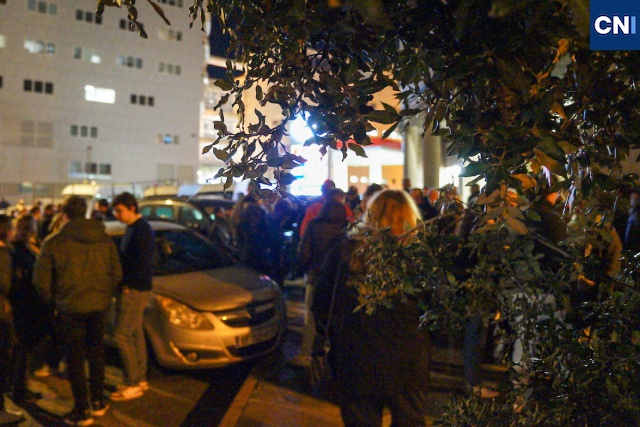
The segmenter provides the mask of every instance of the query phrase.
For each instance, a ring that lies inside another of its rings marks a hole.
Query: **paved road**
[[[298,286],[287,287],[289,330],[281,350],[267,357],[248,363],[236,365],[221,369],[202,371],[170,372],[151,366],[149,374],[150,389],[142,398],[127,402],[113,403],[111,409],[103,419],[97,419],[95,425],[110,427],[171,427],[175,426],[196,427],[218,426],[250,373],[263,384],[272,385],[277,390],[287,390],[302,398],[323,398],[310,389],[306,370],[285,363],[298,351],[301,339],[302,321],[302,289]],[[429,388],[430,402],[430,419],[435,419],[441,412],[441,406],[451,394],[463,393],[464,383],[460,360],[460,351],[451,345],[440,345],[434,352],[431,384]],[[31,379],[31,388],[42,393],[44,398],[26,408],[32,417],[24,426],[62,426],[59,416],[71,409],[71,392],[67,381],[56,376],[43,379]],[[107,387],[112,390],[121,382],[122,372],[115,362],[117,358],[115,350],[110,350],[107,372]],[[492,375],[495,380],[500,379],[502,369],[496,369]]]

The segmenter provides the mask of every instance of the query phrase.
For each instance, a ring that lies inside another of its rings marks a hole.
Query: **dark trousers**
[[[2,395],[10,391],[10,377],[12,369],[11,363],[12,359],[12,345],[14,340],[13,338],[11,318],[0,315],[0,409],[2,409],[4,404],[3,402]]]
[[[466,381],[469,386],[474,387],[481,385],[480,371],[482,344],[482,338],[484,331],[484,326],[481,316],[478,315],[466,320],[462,350],[464,372]]]
[[[105,369],[104,338],[105,324],[105,312],[93,312],[89,313],[58,313],[60,338],[64,348],[68,367],[68,375],[72,390],[76,411],[85,411],[89,409],[89,399],[84,364],[86,359],[89,363],[89,385],[91,401],[103,401]]]
[[[384,407],[387,406],[391,412],[392,420],[391,427],[411,427],[426,426],[426,391],[418,390],[402,393],[394,396],[356,395],[342,395],[340,401],[340,406],[341,416],[344,423],[345,427],[375,427],[382,426],[382,419]]]

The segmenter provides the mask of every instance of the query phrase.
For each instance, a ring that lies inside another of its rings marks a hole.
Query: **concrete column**
[[[443,157],[442,148],[441,137],[437,136],[434,136],[427,132],[423,138],[422,160],[423,168],[422,172],[423,178],[423,186],[427,186],[430,188],[436,188],[440,186],[439,177],[441,167],[443,166],[442,161]]]
[[[442,146],[440,137],[431,135],[429,131],[423,135],[423,115],[411,121],[405,133],[403,147],[405,157],[404,162],[404,177],[410,179],[413,187],[417,187],[421,188],[427,186],[431,188],[435,188],[439,187],[439,172],[442,164]]]

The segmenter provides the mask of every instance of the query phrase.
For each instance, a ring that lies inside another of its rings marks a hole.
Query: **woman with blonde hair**
[[[428,335],[418,329],[421,311],[418,307],[418,296],[410,295],[394,299],[392,308],[379,306],[370,316],[363,310],[354,311],[359,305],[358,283],[362,283],[367,273],[369,260],[357,249],[363,245],[363,241],[345,236],[326,256],[315,291],[313,311],[320,324],[326,325],[331,310],[331,320],[328,328],[331,345],[329,357],[334,371],[341,414],[345,426],[381,426],[384,407],[388,407],[391,413],[394,426],[425,426],[426,397],[429,372],[430,346]],[[388,229],[392,235],[400,237],[415,226],[420,218],[418,210],[408,194],[395,190],[384,190],[377,194],[369,203],[365,221],[372,229]]]

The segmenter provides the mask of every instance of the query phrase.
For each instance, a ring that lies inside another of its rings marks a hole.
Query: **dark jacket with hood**
[[[57,233],[49,237],[44,244],[35,265],[34,282],[37,290],[47,302],[53,302],[58,311],[69,313],[87,313],[107,310],[113,296],[122,277],[122,270],[117,248],[111,239],[105,232],[105,227],[102,222],[78,218],[70,221]]]
[[[306,272],[313,276],[317,275],[322,265],[325,256],[335,243],[337,238],[347,223],[347,214],[343,203],[331,200],[323,204],[323,205],[317,217],[310,221],[300,243],[299,252],[299,259]]]

